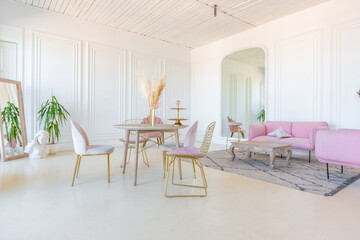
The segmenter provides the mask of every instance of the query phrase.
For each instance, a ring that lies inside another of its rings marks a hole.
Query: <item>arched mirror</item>
[[[265,53],[263,49],[259,48],[249,48],[229,55],[224,58],[222,64],[222,136],[237,137],[238,132],[234,132],[240,125],[241,131],[240,137],[247,137],[247,129],[250,124],[262,123],[265,112]],[[235,123],[231,123],[232,119]]]

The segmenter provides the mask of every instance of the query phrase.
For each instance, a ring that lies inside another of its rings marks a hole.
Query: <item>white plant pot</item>
[[[47,144],[49,147],[49,154],[51,155],[52,154],[56,154],[58,150],[58,145],[56,144]]]

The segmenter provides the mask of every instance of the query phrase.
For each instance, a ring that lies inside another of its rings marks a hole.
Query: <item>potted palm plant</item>
[[[60,132],[60,127],[66,123],[67,119],[70,115],[68,111],[59,103],[55,96],[52,96],[50,100],[49,98],[46,102],[42,103],[41,108],[38,112],[38,120],[40,120],[40,124],[44,121],[44,130],[49,133],[49,138],[50,154],[55,154],[57,151],[57,144],[59,140]]]
[[[21,135],[20,121],[19,120],[20,118],[19,111],[18,107],[15,106],[15,104],[8,101],[6,106],[1,113],[2,117],[2,121],[5,129],[6,135],[7,140],[12,148],[16,148],[17,144],[19,144],[19,146],[22,146]]]
[[[257,120],[262,124],[264,124],[265,120],[265,109],[263,108],[257,115]]]

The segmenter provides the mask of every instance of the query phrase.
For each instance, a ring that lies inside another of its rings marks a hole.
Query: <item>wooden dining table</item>
[[[123,172],[125,175],[126,167],[126,162],[130,136],[131,132],[134,131],[135,133],[135,153],[136,158],[135,169],[134,184],[136,187],[137,183],[138,162],[139,144],[139,139],[141,134],[151,132],[160,132],[162,135],[162,142],[164,142],[164,136],[165,132],[171,132],[175,134],[176,147],[180,147],[179,136],[179,129],[182,129],[188,127],[187,125],[179,126],[175,126],[171,124],[156,124],[154,127],[149,124],[116,124],[115,127],[120,129],[124,129],[126,131],[125,140],[124,160],[125,159],[123,166]],[[180,178],[182,178],[181,165],[181,161],[179,161],[179,170]]]

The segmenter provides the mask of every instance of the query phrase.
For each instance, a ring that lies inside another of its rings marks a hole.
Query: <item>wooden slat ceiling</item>
[[[180,45],[191,48],[195,48],[255,27],[282,17],[322,3],[329,0],[13,0],[31,6],[36,7],[97,23],[113,28],[123,30],[156,39]],[[214,16],[214,5],[217,5],[217,17]]]

